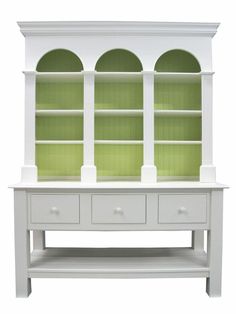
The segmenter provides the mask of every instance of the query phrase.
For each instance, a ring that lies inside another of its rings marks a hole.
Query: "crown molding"
[[[209,37],[213,37],[217,30],[219,23],[176,22],[136,22],[106,21],[28,21],[24,22],[18,22],[21,33],[25,36],[61,36],[66,35],[75,36],[82,35],[86,36],[97,35],[118,36],[122,35],[129,36],[143,36],[147,35],[152,36],[190,36]]]

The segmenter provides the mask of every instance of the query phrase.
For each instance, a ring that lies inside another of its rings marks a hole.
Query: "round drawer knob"
[[[187,214],[187,209],[183,206],[182,206],[178,209],[178,213],[181,214]]]
[[[123,211],[121,207],[116,207],[114,211],[116,215],[117,214],[121,214],[122,216],[123,212]]]
[[[58,208],[56,206],[52,206],[50,212],[54,214],[58,214],[59,212]]]

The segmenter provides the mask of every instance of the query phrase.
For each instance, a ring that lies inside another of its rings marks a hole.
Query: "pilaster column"
[[[200,168],[200,182],[216,182],[216,169],[213,165],[213,147],[212,124],[212,99],[213,77],[213,73],[202,73],[201,77],[202,111],[202,164]]]
[[[141,171],[141,181],[144,183],[151,183],[156,182],[157,178],[157,172],[156,167],[154,164],[154,75],[155,71],[143,71],[143,130],[144,148],[143,161],[143,165]]]
[[[96,168],[94,164],[94,101],[95,79],[95,71],[84,71],[84,112],[83,121],[84,139],[83,154],[84,158],[83,165],[81,168],[81,181],[90,183],[92,182],[96,182]]]
[[[36,75],[35,71],[24,71],[25,79],[25,140],[24,161],[24,165],[21,170],[21,181],[26,182],[33,182],[37,181],[37,168],[35,164],[35,117],[36,95]]]

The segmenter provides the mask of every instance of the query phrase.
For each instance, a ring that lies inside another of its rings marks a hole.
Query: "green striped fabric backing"
[[[168,51],[162,55],[160,57],[157,61],[155,67],[155,71],[162,72],[187,72],[185,73],[192,72],[200,72],[201,70],[199,63],[195,57],[188,52],[184,51],[185,50],[173,49],[175,50]]]
[[[155,140],[192,140],[200,141],[201,139],[201,117],[181,117],[175,116],[177,117],[155,117]]]
[[[73,109],[83,109],[83,83],[67,82],[69,83],[63,82],[49,82],[41,83],[37,82],[36,91],[36,109],[41,110],[56,109],[60,110]]]
[[[164,81],[164,83],[161,79],[155,83],[154,104],[155,109],[168,110],[201,110],[201,85],[200,81],[195,83],[191,82],[191,83],[174,82],[168,81],[170,82]]]
[[[120,177],[127,176],[128,178],[133,176],[136,177],[140,177],[141,173],[141,168],[143,164],[143,145],[126,145],[128,144],[121,145],[113,144],[115,145],[109,144],[110,145],[104,144],[95,144],[95,164],[97,167],[97,174],[99,178],[104,177]]]
[[[98,140],[143,140],[143,117],[117,116],[112,116],[95,116],[95,139]]]
[[[178,176],[184,176],[199,177],[199,168],[201,164],[201,145],[170,145],[163,145],[155,144],[155,163],[158,168],[158,176],[171,176],[169,177]]]
[[[39,177],[66,177],[71,176],[75,177],[80,176],[81,167],[83,163],[83,145],[75,144],[44,144],[42,145],[37,143],[36,148],[36,163],[38,167],[38,173]]]
[[[95,109],[143,109],[143,87],[142,82],[133,82],[129,83],[117,82],[106,83],[100,82],[95,82]]]
[[[36,118],[36,139],[39,140],[83,140],[83,117],[79,116],[40,116]]]

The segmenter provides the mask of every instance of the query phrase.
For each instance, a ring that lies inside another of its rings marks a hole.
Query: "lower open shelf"
[[[31,260],[28,272],[29,277],[34,278],[102,278],[134,278],[173,277],[209,277],[209,271],[206,253],[194,251],[192,248],[47,248],[44,250],[36,250],[31,253]]]

